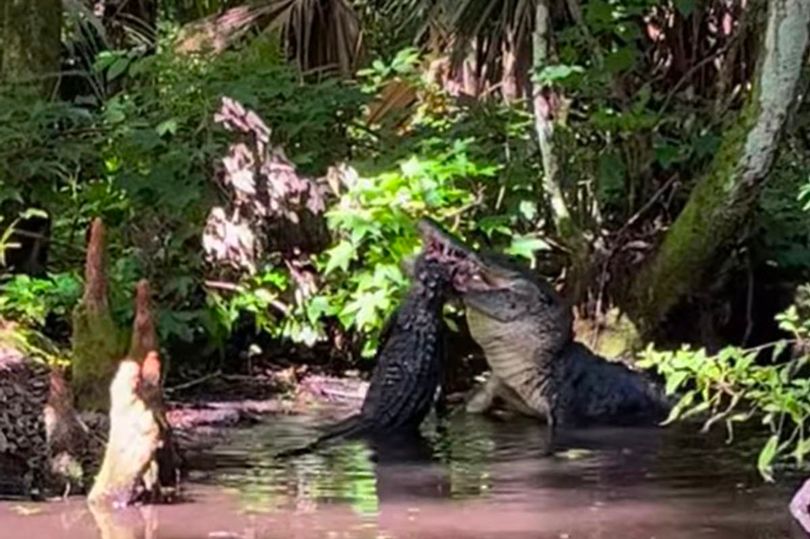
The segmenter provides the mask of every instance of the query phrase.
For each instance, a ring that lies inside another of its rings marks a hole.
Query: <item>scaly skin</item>
[[[444,353],[442,344],[442,308],[451,285],[452,271],[436,254],[428,252],[419,256],[412,271],[413,283],[400,307],[391,315],[382,333],[369,388],[359,413],[328,429],[326,433],[309,445],[280,453],[279,457],[297,455],[308,452],[325,441],[338,437],[371,436],[415,433],[435,403],[441,377],[441,364]]]
[[[461,294],[467,309],[467,319],[472,337],[482,348],[492,372],[491,377],[468,403],[468,411],[481,413],[490,409],[498,397],[519,412],[546,420],[550,425],[577,425],[600,424],[609,425],[650,423],[663,419],[669,406],[660,390],[642,375],[620,363],[607,361],[573,340],[571,310],[551,286],[524,268],[503,257],[476,253],[433,223],[433,243],[444,246],[453,256],[445,257],[449,265],[463,267],[463,279],[454,279],[454,285]]]

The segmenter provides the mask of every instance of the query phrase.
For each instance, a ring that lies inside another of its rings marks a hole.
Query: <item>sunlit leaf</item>
[[[351,261],[355,259],[357,253],[353,244],[349,241],[343,240],[334,247],[330,249],[326,252],[328,259],[324,272],[327,276],[336,269],[341,269],[342,271],[346,271]]]
[[[772,462],[776,456],[779,442],[779,437],[776,435],[772,435],[760,451],[757,462],[757,468],[764,479],[769,482],[773,482],[773,477]]]

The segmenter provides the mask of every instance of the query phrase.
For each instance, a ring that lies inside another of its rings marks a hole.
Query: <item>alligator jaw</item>
[[[497,267],[489,264],[473,249],[466,245],[461,240],[444,229],[435,221],[429,218],[422,218],[418,223],[417,227],[423,240],[424,248],[427,257],[434,258],[447,265],[453,269],[453,285],[458,292],[499,290],[510,287],[512,279]]]
[[[463,243],[460,239],[454,236],[441,227],[437,222],[429,218],[423,218],[419,220],[417,227],[425,245],[425,250],[429,256],[435,256],[439,257],[444,256],[449,258],[448,262],[455,261],[470,260],[478,263],[478,258],[474,251]]]

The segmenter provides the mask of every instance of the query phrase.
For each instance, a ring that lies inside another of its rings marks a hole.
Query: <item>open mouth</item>
[[[429,259],[436,260],[451,270],[453,287],[461,293],[476,290],[489,290],[503,287],[497,278],[488,271],[485,265],[473,250],[468,247],[430,218],[422,218],[418,224],[418,229],[423,240],[424,255]]]

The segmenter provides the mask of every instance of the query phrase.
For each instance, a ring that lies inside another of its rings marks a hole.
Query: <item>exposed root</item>
[[[162,412],[144,398],[143,389],[151,384],[144,376],[144,369],[135,361],[126,359],[120,362],[118,370],[110,388],[110,425],[109,438],[102,465],[88,498],[90,504],[108,503],[115,507],[125,506],[145,497],[153,499],[159,495],[158,464],[155,454],[164,443],[160,418]],[[160,363],[156,356],[149,361]]]
[[[130,349],[128,355],[129,358],[139,362],[144,360],[149,352],[159,350],[158,341],[150,305],[150,288],[148,280],[142,279],[137,284],[135,298],[135,315],[131,340]]]

